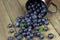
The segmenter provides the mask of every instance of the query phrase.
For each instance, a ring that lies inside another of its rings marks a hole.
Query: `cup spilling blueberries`
[[[48,27],[40,27],[43,25],[48,25],[49,23],[47,18],[43,18],[46,16],[48,9],[48,8],[44,2],[40,0],[39,1],[37,0],[28,0],[26,4],[26,6],[27,12],[25,17],[23,17],[21,16],[16,18],[16,22],[15,26],[21,29],[17,30],[19,31],[15,33],[14,36],[17,40],[22,40],[23,36],[24,37],[28,40],[33,40],[33,37],[37,36],[38,37],[41,39],[44,39],[44,35],[40,32],[44,31],[48,31],[49,30]],[[51,33],[50,34],[49,33],[47,37],[50,39],[51,39],[55,36]],[[13,40],[13,38],[12,37],[8,37],[8,40]],[[12,24],[10,25],[9,23],[9,28],[11,28]],[[11,32],[12,31],[13,33],[13,30],[9,31]]]

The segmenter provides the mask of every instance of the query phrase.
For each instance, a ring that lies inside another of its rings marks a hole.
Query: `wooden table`
[[[10,36],[13,36],[14,38],[14,34],[16,32],[17,32],[19,28],[15,28],[13,25],[12,29],[14,29],[14,33],[12,33],[13,34],[9,33],[9,30],[12,28],[8,28],[7,25],[10,23],[15,24],[16,22],[16,17],[20,16],[24,16],[26,12],[25,5],[25,4],[27,0],[0,0],[0,40],[8,40],[6,39]],[[59,8],[57,13],[49,14],[47,14],[47,16],[49,20],[50,24],[49,22],[48,28],[49,26],[49,31],[45,32],[43,32],[43,33],[45,37],[43,40],[60,40],[60,31],[59,33],[60,29],[60,13],[59,15],[60,11]],[[54,38],[52,39],[48,39],[47,36],[49,33],[53,33],[54,34]],[[52,1],[56,4],[57,4],[58,8],[60,7],[59,0],[55,1],[57,0]],[[35,40],[39,39],[38,40],[40,39],[37,38],[35,38]],[[15,37],[14,40],[16,40]],[[50,8],[53,9],[55,8]]]

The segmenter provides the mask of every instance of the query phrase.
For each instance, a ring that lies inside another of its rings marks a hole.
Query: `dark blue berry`
[[[9,25],[8,23],[8,27],[11,28],[12,26],[11,22]]]
[[[36,30],[39,30],[39,27],[37,26],[36,25],[34,29]]]
[[[48,31],[48,27],[44,27],[44,30],[47,31]]]
[[[31,32],[32,30],[33,29],[29,28],[28,31]]]
[[[32,18],[35,19],[37,18],[37,15],[33,15]]]
[[[21,34],[23,35],[24,37],[28,34],[24,32],[24,33]]]
[[[18,27],[20,27],[20,23],[18,22],[16,22],[15,26]]]
[[[8,37],[8,40],[13,40],[13,37],[9,36],[11,37]]]
[[[55,36],[51,33],[49,35],[48,33],[48,38],[51,39]]]
[[[47,25],[50,23],[47,21],[45,21],[44,24]]]
[[[20,34],[18,37],[17,35],[17,40],[22,40],[22,36]]]
[[[17,31],[14,35],[14,37],[20,36],[19,35],[19,33]]]
[[[24,31],[21,29],[19,29],[18,33],[19,32],[21,35]]]
[[[27,35],[27,36],[31,34],[30,33],[28,30]]]
[[[32,34],[30,34],[30,36],[32,39],[34,35]]]
[[[42,39],[44,39],[44,35],[42,34],[40,34],[39,38]]]
[[[13,33],[15,31],[12,29],[10,29],[10,33]]]

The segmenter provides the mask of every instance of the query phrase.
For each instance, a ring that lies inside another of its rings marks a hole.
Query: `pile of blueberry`
[[[22,40],[23,36],[24,37],[28,40],[33,40],[33,37],[37,36],[38,37],[41,39],[44,39],[44,35],[40,32],[44,31],[48,31],[48,27],[44,27],[44,28],[40,26],[44,25],[48,25],[49,23],[47,18],[43,18],[46,16],[48,8],[47,7],[45,3],[41,1],[33,0],[34,1],[30,0],[26,3],[26,6],[27,12],[25,17],[23,17],[21,16],[16,18],[16,22],[15,27],[21,28],[18,30],[19,31],[15,33],[14,36],[17,40]],[[49,35],[48,33],[48,38],[52,39],[54,36],[51,32]],[[9,37],[8,40],[13,40],[13,38],[11,37]],[[10,31],[11,33],[14,32],[12,29]],[[10,29],[11,25],[9,25],[9,27]]]

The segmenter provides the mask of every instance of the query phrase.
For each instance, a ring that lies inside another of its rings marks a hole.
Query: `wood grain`
[[[16,18],[20,16],[24,16],[25,14],[23,11],[23,10],[19,4],[17,0],[3,0],[3,2],[7,11],[10,18],[13,24],[15,25],[16,21]],[[16,29],[18,29],[17,27]]]
[[[8,40],[6,39],[10,36],[13,36],[14,34],[13,32],[12,34],[8,32],[10,31],[8,30],[11,30],[7,27],[10,22],[11,24],[11,22],[6,10],[5,9],[5,8],[1,0],[0,1],[0,40]],[[11,29],[15,29],[13,27]]]

